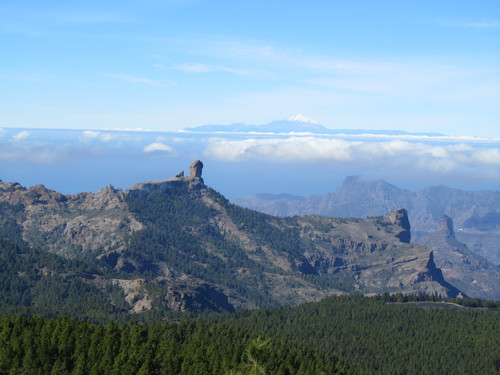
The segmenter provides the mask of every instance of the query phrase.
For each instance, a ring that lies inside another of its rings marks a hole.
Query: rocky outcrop
[[[22,241],[32,246],[70,257],[79,256],[86,253],[91,253],[97,256],[114,251],[122,252],[126,248],[127,236],[136,231],[142,229],[143,225],[138,222],[129,211],[125,201],[125,194],[120,189],[116,189],[110,186],[101,190],[97,194],[87,193],[82,193],[74,195],[63,195],[39,185],[27,189],[16,185],[12,185],[6,189],[0,191],[0,201],[5,203],[4,212],[11,217],[11,222],[20,228],[18,240]],[[16,213],[15,217],[11,215],[9,207],[16,207]]]
[[[455,238],[455,236],[452,219],[448,216],[444,215],[441,219],[438,225],[438,232],[442,233],[442,235],[446,238]]]
[[[400,240],[398,236],[409,231],[409,224],[404,210],[396,210],[383,217],[378,217],[365,220],[347,219],[334,219],[323,217],[307,217],[298,220],[304,221],[302,225],[302,236],[312,240],[314,249],[306,252],[307,258],[318,274],[329,279],[352,283],[354,290],[372,293],[392,292],[437,294],[447,297],[457,296],[456,288],[445,281],[434,263],[432,255],[427,248],[409,244]]]
[[[169,310],[178,311],[227,311],[232,312],[235,310],[233,305],[229,303],[228,297],[223,292],[204,282],[196,281],[191,279],[188,283],[186,280],[169,281],[160,281],[160,284],[163,288],[163,293],[159,301],[166,306]]]
[[[184,177],[184,171],[182,171],[176,175],[176,177],[163,180],[144,182],[134,184],[134,186],[126,191],[126,195],[135,194],[145,194],[156,191],[168,192],[176,189],[183,188],[198,190],[205,186],[202,176],[203,163],[199,160],[195,160],[190,166],[190,177]]]
[[[401,240],[399,241],[406,243],[410,243],[411,237],[410,223],[408,217],[408,212],[404,209],[397,209],[388,214],[388,219],[392,224],[401,228],[401,230],[394,235]]]
[[[190,177],[196,177],[201,178],[202,176],[203,163],[199,160],[195,160],[190,166]]]
[[[436,232],[421,238],[420,242],[424,244],[429,248],[433,250],[436,266],[440,268],[445,279],[457,287],[470,297],[491,299],[496,300],[500,300],[500,268],[492,264],[485,259],[469,250],[467,246],[459,241],[455,238],[453,221],[450,217],[445,215],[441,219]]]

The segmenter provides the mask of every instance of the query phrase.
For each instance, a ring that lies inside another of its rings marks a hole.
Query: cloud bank
[[[285,139],[256,139],[234,140],[218,138],[211,138],[204,154],[217,160],[234,162],[260,160],[288,163],[299,162],[308,163],[327,162],[335,164],[345,163],[351,165],[369,166],[374,165],[389,165],[430,170],[436,172],[447,172],[462,166],[487,166],[500,167],[500,150],[496,148],[476,148],[464,143],[445,145],[432,145],[423,143],[398,140],[379,142],[351,141],[339,139],[331,139],[312,137],[293,137]]]

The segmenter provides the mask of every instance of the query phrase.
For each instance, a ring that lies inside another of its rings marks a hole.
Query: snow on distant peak
[[[292,116],[287,119],[287,121],[295,122],[310,123],[314,124],[318,124],[318,122],[300,114],[294,116]]]

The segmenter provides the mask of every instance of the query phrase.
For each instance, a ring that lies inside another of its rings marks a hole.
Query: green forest
[[[232,314],[209,315],[202,318],[206,321],[254,330],[262,334],[302,343],[307,347],[313,349],[325,357],[333,355],[346,361],[359,371],[369,373],[398,374],[432,373],[467,374],[481,374],[500,373],[500,316],[498,310],[486,309],[471,309],[465,310],[432,308],[426,309],[413,306],[397,305],[388,302],[396,299],[388,295],[369,298],[360,295],[329,297],[317,303],[304,304],[297,307],[283,307],[269,310],[243,311]],[[432,297],[415,296],[405,299],[414,300],[433,299]],[[441,306],[440,302],[436,302],[436,307]]]
[[[143,325],[138,323],[97,325],[65,318],[51,319],[11,316],[0,319],[0,374],[100,374],[130,375],[135,374],[177,374],[194,375],[217,374],[313,374],[355,373],[330,356],[325,357],[299,343],[261,337],[249,330],[242,328],[185,321],[179,324],[157,323]]]
[[[175,321],[161,322],[152,316],[140,322],[131,317],[128,323],[117,323],[111,317],[107,324],[94,324],[80,320],[65,318],[24,317],[10,314],[0,318],[0,374],[333,374],[337,373],[358,374],[413,374],[417,373],[488,374],[500,373],[500,315],[496,309],[425,308],[392,304],[393,297],[336,296],[327,298],[317,303],[271,309],[245,310],[234,313],[218,313],[191,315],[179,315]],[[408,299],[425,299],[420,295]]]

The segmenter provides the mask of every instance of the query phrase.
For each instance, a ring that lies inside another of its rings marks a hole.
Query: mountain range
[[[63,195],[39,185],[27,188],[13,182],[0,182],[0,235],[5,257],[1,274],[2,282],[19,293],[15,302],[0,301],[4,304],[53,308],[35,292],[53,293],[52,283],[65,292],[58,296],[58,300],[78,295],[74,290],[86,290],[108,304],[108,308],[132,313],[169,310],[179,311],[224,310],[293,304],[319,300],[329,295],[352,293],[424,293],[452,297],[462,292],[447,281],[435,264],[433,251],[424,246],[410,243],[411,233],[406,209],[396,209],[386,215],[363,219],[343,219],[318,216],[279,218],[237,206],[206,185],[201,175],[203,164],[198,161],[191,165],[189,177],[182,173],[170,179],[140,183],[125,191],[109,186],[96,193],[81,193],[74,195]]]
[[[434,249],[437,266],[443,269],[445,278],[461,286],[463,290],[473,296],[496,299],[500,299],[500,273],[498,264],[500,260],[500,192],[495,190],[487,191],[464,191],[443,186],[430,187],[417,192],[401,189],[382,180],[371,180],[360,177],[347,177],[337,191],[318,196],[303,197],[286,194],[260,194],[233,199],[233,203],[269,214],[283,217],[297,215],[310,215],[315,214],[336,217],[360,218],[380,215],[400,207],[406,207],[412,230],[412,242],[424,244]],[[449,220],[452,231],[444,232],[443,220]]]
[[[412,133],[399,130],[386,130],[364,129],[334,129],[328,128],[302,115],[296,115],[284,120],[273,121],[266,124],[254,125],[250,125],[243,123],[235,123],[226,125],[216,124],[200,125],[202,126],[184,128],[183,131],[194,132],[198,132],[247,133],[284,133],[282,134],[299,133],[330,134],[358,135],[362,134],[381,135],[409,135],[442,136],[445,134],[437,133]]]

